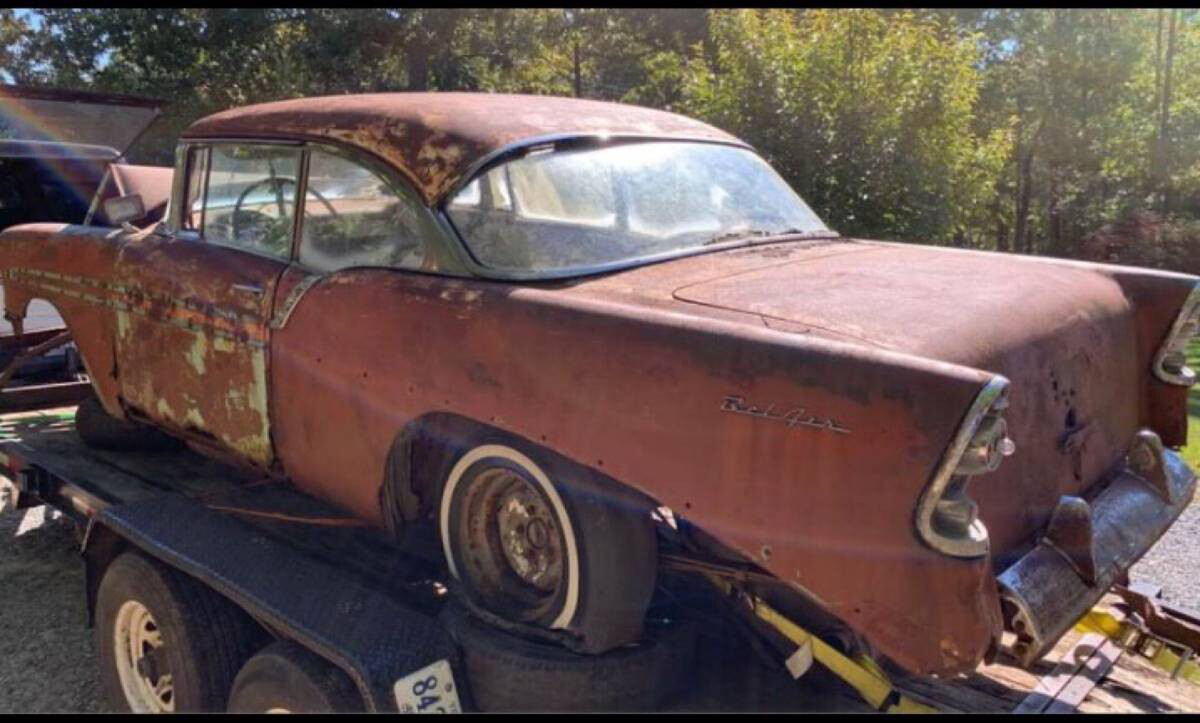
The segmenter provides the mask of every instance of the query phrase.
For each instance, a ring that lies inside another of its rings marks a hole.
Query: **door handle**
[[[236,283],[231,285],[233,290],[242,293],[257,296],[263,296],[265,290],[260,286],[249,284],[240,284]]]

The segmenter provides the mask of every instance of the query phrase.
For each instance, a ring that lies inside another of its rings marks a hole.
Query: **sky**
[[[17,18],[28,22],[33,29],[40,29],[42,25],[42,15],[35,10],[27,8],[14,8],[14,13]],[[110,53],[106,51],[98,57],[97,61],[100,68],[104,67],[108,62],[110,57]],[[3,76],[4,82],[12,82],[11,76],[6,72],[0,71]]]

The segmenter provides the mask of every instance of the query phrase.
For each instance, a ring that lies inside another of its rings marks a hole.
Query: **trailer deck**
[[[97,518],[134,536],[153,527],[153,537],[172,541],[172,563],[216,587],[270,625],[275,602],[245,595],[237,586],[237,568],[254,575],[273,574],[270,550],[299,550],[310,562],[280,578],[283,595],[304,589],[315,598],[308,619],[296,622],[312,632],[312,644],[334,656],[370,656],[379,631],[361,621],[405,614],[432,627],[446,589],[438,583],[437,550],[395,548],[379,534],[285,484],[208,459],[186,449],[156,453],[101,452],[84,446],[74,431],[72,407],[0,415],[0,471],[14,482],[26,505],[49,503],[74,519],[84,529]],[[1021,670],[1003,652],[996,662],[952,681],[905,679],[893,681],[907,697],[946,712],[1006,712],[1069,705],[1082,712],[1200,712],[1200,686],[1175,679],[1130,651],[1110,656],[1102,672],[1092,664],[1099,654],[1096,639],[1072,630],[1033,671]],[[871,711],[845,683],[818,665],[797,681],[781,665],[766,665],[736,632],[700,606],[688,613],[700,618],[702,634],[688,685],[665,709],[678,711],[793,710]],[[322,605],[319,589],[333,587],[342,594],[350,585],[365,605],[351,616],[337,615]],[[210,537],[237,537],[248,526],[266,551],[252,560],[237,546],[214,544]],[[381,702],[386,696],[381,682],[364,673],[359,685]],[[438,646],[445,642],[431,634],[428,639],[388,640],[387,645]],[[345,667],[369,669],[358,660],[347,660]]]

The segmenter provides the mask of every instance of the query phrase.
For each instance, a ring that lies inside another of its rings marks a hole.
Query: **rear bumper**
[[[1054,512],[1048,529],[1035,548],[1003,572],[998,579],[1006,627],[1018,636],[1012,652],[1026,667],[1043,655],[1163,534],[1191,501],[1196,487],[1196,476],[1175,452],[1164,449],[1155,433],[1144,430],[1136,436],[1124,466],[1116,472],[1110,483],[1090,501],[1063,496]]]

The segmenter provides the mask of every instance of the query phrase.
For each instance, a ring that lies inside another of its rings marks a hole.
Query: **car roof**
[[[747,146],[737,138],[706,123],[672,113],[631,105],[551,96],[442,92],[402,92],[314,97],[246,106],[228,110],[197,120],[182,136],[191,139],[256,138],[330,140],[357,147],[385,160],[410,179],[425,201],[432,205],[461,184],[480,164],[507,149],[546,140],[583,136],[644,137],[726,143]]]

